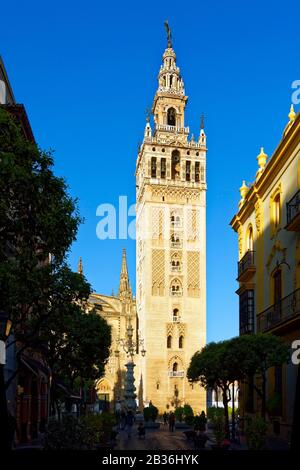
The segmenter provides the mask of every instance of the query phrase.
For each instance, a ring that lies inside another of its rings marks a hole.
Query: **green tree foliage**
[[[95,313],[85,314],[84,303],[91,291],[91,287],[82,275],[72,272],[67,265],[65,260],[71,245],[75,239],[81,219],[78,212],[77,201],[68,195],[67,186],[64,180],[55,176],[53,172],[53,159],[51,153],[41,151],[36,145],[25,140],[14,120],[4,109],[0,107],[0,309],[6,312],[12,321],[15,340],[8,347],[18,344],[17,359],[26,348],[41,351],[54,373],[73,385],[76,380],[95,379],[103,374],[105,362],[109,354],[110,330],[106,322]]]
[[[280,338],[270,334],[257,334],[255,335],[245,335],[217,343],[210,343],[192,357],[187,375],[190,381],[194,382],[198,380],[203,387],[213,389],[217,387],[221,389],[224,407],[225,423],[226,434],[229,438],[229,415],[228,404],[231,399],[230,387],[237,380],[247,381],[249,376],[260,376],[262,385],[259,387],[255,384],[255,388],[262,401],[262,406],[261,413],[264,418],[266,411],[266,372],[270,367],[283,364],[288,361],[289,355],[289,351],[288,347]]]
[[[262,417],[257,416],[255,417],[248,417],[246,423],[245,432],[247,444],[249,450],[261,450],[265,449],[268,426]]]
[[[145,421],[148,422],[150,421],[155,422],[157,418],[158,414],[158,408],[156,407],[150,402],[149,406],[144,408],[143,413]]]

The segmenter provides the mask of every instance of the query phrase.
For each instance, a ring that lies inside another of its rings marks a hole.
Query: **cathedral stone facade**
[[[164,52],[158,78],[158,87],[153,102],[152,111],[154,122],[152,126],[148,115],[143,140],[139,149],[136,167],[136,301],[132,296],[128,278],[125,251],[123,256],[120,285],[118,296],[107,296],[92,294],[89,305],[94,305],[112,326],[113,340],[111,356],[106,368],[106,376],[97,383],[98,396],[102,399],[112,401],[123,397],[126,354],[119,350],[120,338],[126,338],[126,329],[129,323],[133,325],[136,342],[143,338],[146,352],[144,357],[140,354],[135,355],[135,382],[139,408],[146,406],[151,402],[163,412],[185,404],[190,404],[195,412],[206,409],[206,393],[200,386],[189,384],[186,376],[191,357],[205,345],[206,336],[206,137],[202,120],[198,138],[194,139],[185,123],[185,109],[188,98],[185,93],[183,80],[176,64],[176,56],[169,37],[168,46]]]

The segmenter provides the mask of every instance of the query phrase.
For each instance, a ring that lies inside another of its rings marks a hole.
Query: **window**
[[[274,228],[276,228],[280,225],[281,213],[281,207],[280,194],[277,194],[274,199],[273,202],[273,214]]]
[[[174,279],[171,284],[171,295],[177,296],[181,296],[181,294],[182,294],[180,281],[178,279]]]
[[[164,179],[166,178],[166,158],[161,158],[161,178]]]
[[[167,339],[167,347],[169,350],[172,346],[172,337],[170,334]]]
[[[184,339],[182,335],[179,337],[179,348],[182,349],[183,347],[183,341]]]
[[[174,310],[173,308],[173,322],[178,322],[179,320],[179,311],[176,307]]]
[[[180,156],[179,151],[175,150],[172,152],[171,163],[171,175],[172,179],[179,179],[180,175]]]
[[[178,364],[179,363],[175,362],[173,364],[173,372],[177,372],[178,370]]]
[[[253,251],[253,230],[252,226],[249,226],[247,234],[247,250],[249,251]]]
[[[156,157],[152,157],[151,160],[151,176],[152,178],[156,178]]]
[[[186,181],[190,181],[191,163],[190,161],[186,161]]]
[[[240,295],[239,300],[239,304],[240,326],[240,333],[241,335],[255,332],[254,331],[254,290],[246,290]]]
[[[201,182],[203,182],[204,184],[205,180],[205,169],[203,165],[201,165]]]
[[[167,114],[167,124],[171,126],[176,126],[176,112],[174,108],[172,107],[168,109]]]
[[[178,260],[173,259],[171,263],[171,270],[174,271],[180,271],[180,261]]]
[[[180,227],[181,223],[180,215],[175,211],[174,210],[171,214],[171,226],[174,227]]]
[[[197,162],[195,164],[195,182],[199,182],[200,180],[200,164],[201,163]]]

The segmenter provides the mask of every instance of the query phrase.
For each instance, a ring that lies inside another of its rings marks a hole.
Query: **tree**
[[[36,145],[25,140],[14,120],[4,109],[0,109],[0,309],[6,312],[12,322],[14,338],[6,347],[17,347],[16,356],[18,360],[26,349],[38,351],[48,360],[56,374],[62,374],[71,381],[93,379],[102,375],[110,343],[110,331],[106,322],[94,313],[85,314],[83,306],[91,291],[91,287],[81,275],[71,272],[66,263],[66,256],[72,243],[76,238],[78,227],[82,220],[79,214],[77,200],[68,195],[67,186],[64,180],[54,175],[52,153],[40,150]],[[18,371],[7,381],[9,385]]]
[[[51,391],[52,411],[55,404],[58,407],[60,401],[55,386],[57,378],[61,381],[74,393],[82,393],[87,384],[93,384],[93,381],[104,374],[104,367],[109,355],[109,350],[111,342],[111,329],[107,322],[93,310],[89,313],[85,313],[80,305],[73,302],[66,304],[63,312],[59,309],[52,315],[42,329],[42,337],[46,338],[48,342],[48,347],[46,353],[47,360],[51,368],[53,376],[53,387]],[[74,276],[81,276],[73,273]]]
[[[267,373],[268,369],[275,366],[280,366],[288,362],[290,354],[288,345],[279,337],[272,334],[266,334],[261,333],[253,335],[244,335],[230,340],[230,346],[232,354],[235,358],[235,362],[237,369],[237,378],[241,379],[246,383],[250,377],[255,378],[260,378],[261,386],[258,380],[253,380],[253,384],[254,388],[261,400],[261,416],[265,420],[267,410],[266,401],[266,395]]]
[[[207,389],[219,387],[221,389],[224,408],[226,434],[229,438],[229,421],[228,404],[231,398],[230,386],[236,381],[241,380],[245,382],[251,377],[259,376],[261,380],[261,387],[254,380],[254,387],[261,399],[261,415],[264,419],[266,415],[266,372],[271,367],[284,364],[289,358],[289,349],[282,339],[272,334],[257,334],[253,335],[245,335],[217,343],[210,343],[192,357],[187,375],[189,380],[193,382],[199,381],[201,385]]]
[[[230,348],[230,340],[217,343],[213,342],[206,345],[201,351],[194,354],[187,372],[188,379],[192,382],[199,381],[201,385],[207,389],[215,388],[217,387],[221,389],[224,408],[225,424],[226,435],[229,437],[229,424],[228,403],[231,398],[230,386],[237,378],[237,372],[235,360]]]
[[[25,140],[12,117],[1,108],[0,113],[0,285],[0,309],[6,312],[13,324],[13,328],[16,339],[30,342],[37,335],[41,324],[52,310],[49,300],[56,295],[57,283],[65,270],[64,259],[76,235],[81,219],[78,212],[77,202],[68,195],[65,181],[55,176],[52,171],[53,161],[51,153],[41,151],[36,145]]]

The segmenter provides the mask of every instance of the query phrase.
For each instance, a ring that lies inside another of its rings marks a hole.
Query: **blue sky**
[[[251,183],[257,169],[256,157],[262,145],[270,156],[278,143],[287,120],[292,92],[291,83],[300,78],[299,61],[300,41],[298,27],[300,4],[294,0],[286,4],[278,1],[208,1],[137,2],[63,1],[53,0],[49,2],[13,0],[0,5],[0,48],[17,100],[25,104],[37,141],[42,148],[55,148],[55,172],[67,178],[71,194],[78,197],[80,210],[85,219],[69,257],[71,266],[75,269],[80,255],[83,259],[85,274],[96,291],[108,294],[118,286],[122,246],[127,248],[131,284],[135,286],[135,242],[131,240],[98,240],[95,233],[97,221],[96,208],[101,203],[117,204],[119,195],[128,195],[129,204],[135,203],[135,184],[134,175],[137,147],[142,138],[145,121],[145,108],[151,105],[157,85],[157,76],[166,42],[163,21],[168,18],[172,29],[173,42],[189,99],[185,122],[197,136],[201,112],[206,116],[208,188],[207,199],[207,309],[208,341],[226,338],[238,334],[238,305],[236,291],[237,237],[228,225],[237,207],[242,178]]]

